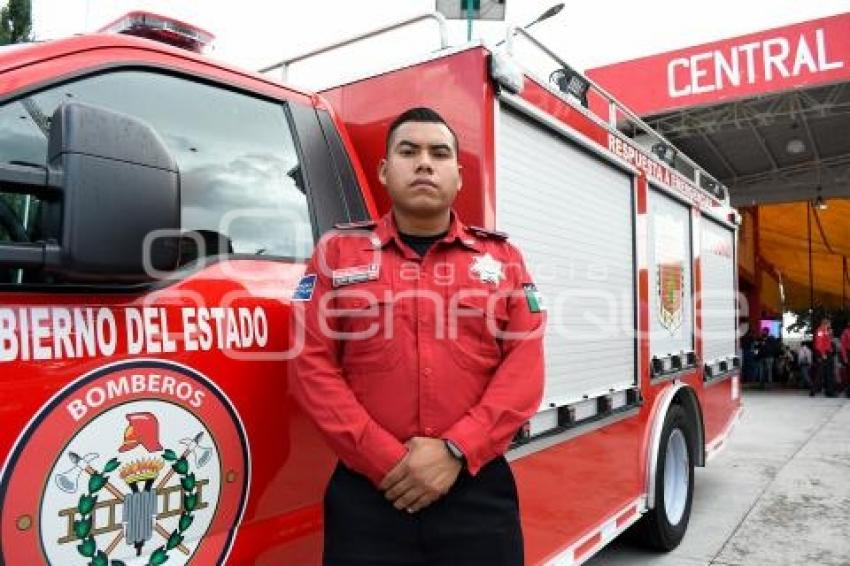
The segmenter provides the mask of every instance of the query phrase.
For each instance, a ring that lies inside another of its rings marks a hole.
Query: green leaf
[[[97,501],[97,497],[85,494],[80,497],[78,504],[78,512],[84,516],[89,515],[92,511]]]
[[[174,463],[172,467],[173,467],[174,471],[181,475],[185,475],[188,471],[189,468],[187,460],[185,458],[181,457]]]
[[[117,458],[112,458],[106,463],[104,468],[103,473],[109,473],[115,470],[119,467],[120,463]]]
[[[90,533],[92,526],[92,521],[91,517],[88,517],[74,522],[74,531],[77,538],[81,540],[86,539]]]
[[[108,480],[104,475],[96,473],[90,476],[88,484],[89,491],[92,493],[96,493],[105,486]]]
[[[108,566],[109,561],[107,555],[102,551],[98,551],[96,555],[91,562],[92,566]]]
[[[180,518],[178,528],[181,533],[185,532],[191,525],[194,519],[193,515],[187,513],[183,513]]]
[[[77,549],[80,554],[85,557],[92,557],[96,550],[96,543],[93,537],[89,535],[81,544],[77,546]]]
[[[166,550],[171,550],[181,544],[184,539],[184,537],[180,535],[178,530],[173,531],[168,540],[166,546]]]
[[[168,555],[164,548],[160,547],[155,551],[152,554],[149,560],[149,565],[154,566],[158,566],[162,564],[168,560]]]
[[[197,495],[193,494],[188,494],[184,496],[184,508],[190,512],[194,511],[197,505]]]
[[[177,459],[177,456],[175,452],[171,449],[165,449],[162,455],[163,459],[167,461],[173,461]]]
[[[110,562],[110,566],[126,566],[126,563],[120,560],[111,560]]]
[[[185,476],[181,479],[181,485],[185,491],[193,491],[196,485],[196,480],[195,475],[196,474],[192,473]]]

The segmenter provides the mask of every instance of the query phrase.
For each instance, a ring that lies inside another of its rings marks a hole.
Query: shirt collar
[[[390,241],[395,241],[397,246],[402,250],[400,235],[392,211],[390,211],[381,218],[373,231],[371,242],[372,248],[384,248]],[[450,225],[446,236],[439,241],[446,243],[454,243],[459,242],[464,246],[472,250],[480,252],[480,247],[476,238],[467,232],[465,223],[461,222],[456,212],[451,209],[451,216]]]

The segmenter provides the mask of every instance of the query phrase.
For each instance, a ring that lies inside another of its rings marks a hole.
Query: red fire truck
[[[661,550],[676,547],[688,527],[695,467],[704,465],[723,444],[740,412],[736,264],[737,217],[722,187],[601,89],[586,80],[524,30],[511,29],[504,48],[475,44],[440,51],[314,94],[286,87],[266,76],[233,68],[194,53],[210,35],[192,26],[150,14],[133,13],[111,27],[118,31],[0,49],[0,453],[0,562],[8,564],[314,564],[320,562],[323,489],[336,459],[290,395],[290,308],[315,241],[336,223],[374,219],[389,209],[375,175],[389,121],[409,106],[430,105],[446,117],[460,135],[464,185],[456,206],[465,222],[506,231],[522,250],[548,306],[545,398],[536,416],[519,432],[508,456],[518,481],[528,563],[579,564],[634,523],[636,536]],[[522,70],[511,45],[520,38],[553,59],[556,69],[548,81]]]

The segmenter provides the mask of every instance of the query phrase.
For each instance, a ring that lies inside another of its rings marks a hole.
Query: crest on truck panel
[[[74,381],[52,398],[33,418],[13,448],[0,474],[0,563],[117,566],[127,565],[222,564],[227,557],[245,506],[250,476],[247,441],[243,425],[231,402],[207,377],[182,365],[156,360],[133,360],[105,366]]]
[[[659,324],[673,335],[682,324],[682,312],[684,288],[683,281],[684,268],[682,262],[660,264],[658,268],[659,318]]]

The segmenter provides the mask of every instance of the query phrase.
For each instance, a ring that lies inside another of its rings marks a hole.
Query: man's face
[[[386,188],[395,208],[413,216],[430,216],[450,209],[462,183],[452,132],[443,124],[426,122],[405,122],[396,129],[391,137],[387,156],[379,165],[379,179]]]

